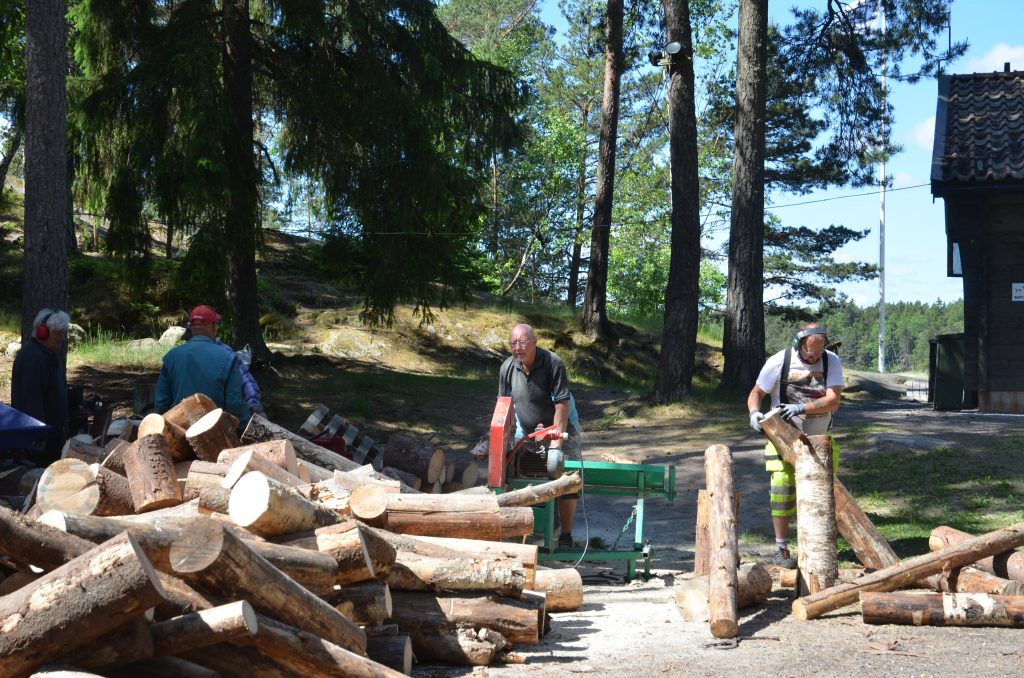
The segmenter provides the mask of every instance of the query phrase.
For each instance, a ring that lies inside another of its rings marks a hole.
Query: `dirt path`
[[[740,532],[771,534],[762,461],[763,439],[745,429],[715,437],[682,428],[675,422],[654,423],[624,420],[608,431],[585,434],[585,452],[617,459],[676,465],[677,494],[674,506],[659,500],[648,501],[645,535],[656,549],[652,579],[624,583],[624,564],[583,563],[579,568],[586,584],[586,604],[577,612],[554,615],[551,633],[536,647],[519,649],[526,665],[456,670],[438,667],[419,667],[415,675],[442,676],[461,674],[555,676],[570,674],[617,675],[776,675],[945,676],[1018,674],[1024,652],[1024,638],[1018,630],[863,625],[858,607],[847,607],[816,621],[800,622],[789,614],[793,592],[776,589],[766,605],[742,611],[739,643],[734,647],[714,641],[706,623],[682,622],[671,599],[674,576],[692,571],[696,492],[704,486],[703,450],[712,443],[728,444],[734,455],[736,486],[741,493]],[[843,451],[848,456],[878,453],[878,442],[916,447],[955,446],[972,434],[1003,435],[1021,431],[1024,418],[1011,416],[934,413],[924,404],[905,401],[846,402],[836,428],[870,426],[879,432],[866,437],[867,442]],[[590,534],[613,544],[629,515],[633,503],[594,497],[587,506]],[[741,559],[767,561],[773,547],[767,539],[741,542]],[[580,516],[574,532],[582,537],[583,523]],[[632,527],[622,543],[630,542]]]

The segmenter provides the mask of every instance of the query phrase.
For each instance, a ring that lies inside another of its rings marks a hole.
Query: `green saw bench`
[[[632,581],[636,574],[637,561],[643,561],[644,576],[649,577],[653,548],[643,537],[645,500],[649,498],[664,498],[670,506],[675,498],[675,466],[565,460],[565,472],[581,472],[583,480],[583,493],[589,496],[602,495],[633,497],[637,503],[630,518],[634,524],[632,547],[628,549],[586,547],[585,561],[627,561],[627,581]],[[556,547],[555,520],[558,499],[552,499],[534,509],[535,524],[543,537],[543,543],[539,548],[538,561],[576,561],[584,554],[584,548]],[[507,490],[519,489],[537,483],[537,480],[509,479]],[[577,514],[576,525],[580,526],[580,518]],[[629,525],[628,521],[623,528],[624,533]]]

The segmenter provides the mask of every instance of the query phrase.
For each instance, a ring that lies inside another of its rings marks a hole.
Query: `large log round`
[[[406,471],[421,479],[426,483],[431,485],[439,480],[446,463],[444,449],[434,445],[428,441],[418,440],[399,434],[392,434],[383,450],[383,464]]]

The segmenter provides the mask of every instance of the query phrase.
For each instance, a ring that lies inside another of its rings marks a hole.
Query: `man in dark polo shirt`
[[[509,346],[512,354],[501,366],[499,377],[499,397],[511,397],[517,420],[516,440],[539,428],[555,425],[560,432],[568,433],[568,440],[556,439],[549,444],[553,448],[560,448],[567,457],[580,458],[580,428],[573,398],[569,390],[565,366],[556,354],[538,347],[533,328],[526,324],[517,324],[510,332]],[[573,545],[572,533],[578,494],[563,496],[559,502],[559,515],[561,530],[557,545],[564,547]]]

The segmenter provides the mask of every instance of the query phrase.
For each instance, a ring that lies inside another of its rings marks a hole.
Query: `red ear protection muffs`
[[[46,322],[54,313],[50,312],[44,317],[36,329],[36,338],[40,341],[46,341],[50,335]]]

